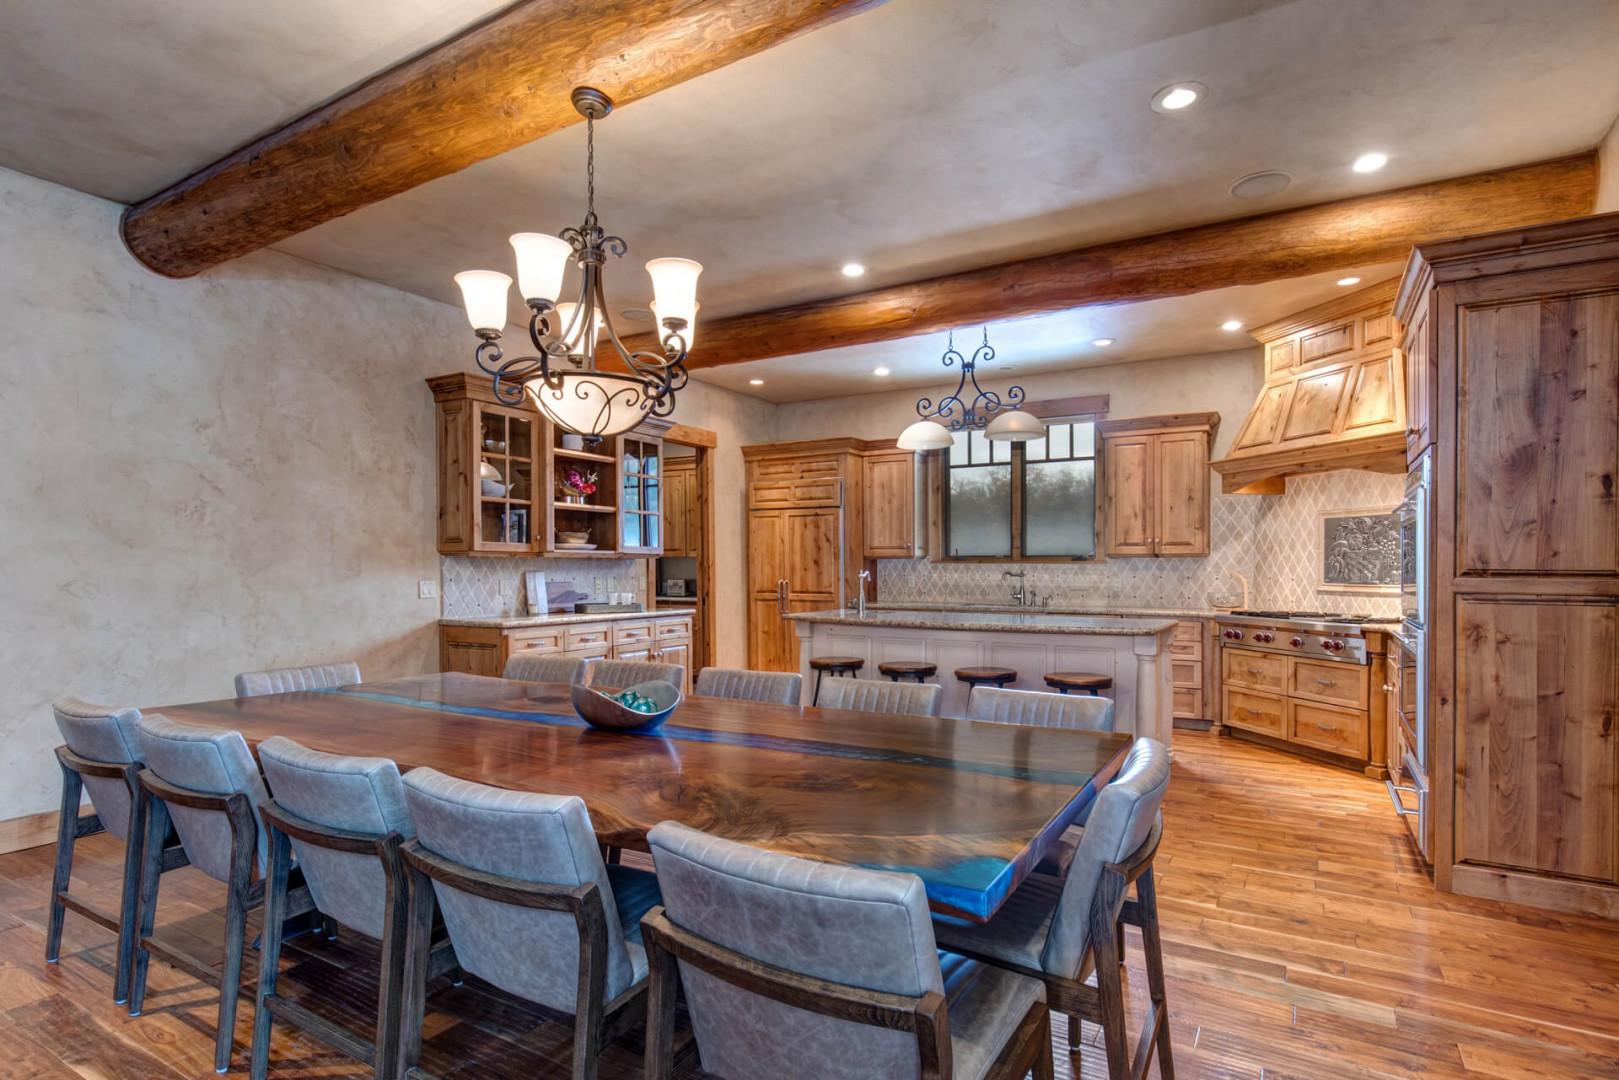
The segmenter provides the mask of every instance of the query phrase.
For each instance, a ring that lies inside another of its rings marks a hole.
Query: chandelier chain
[[[594,150],[594,118],[587,115],[587,220],[593,223],[596,219],[594,207],[595,185]]]

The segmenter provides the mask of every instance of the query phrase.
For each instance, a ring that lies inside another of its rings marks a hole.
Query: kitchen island
[[[859,677],[882,678],[876,667],[884,661],[913,660],[937,664],[937,681],[944,689],[943,714],[957,717],[966,715],[968,688],[953,677],[956,668],[993,665],[1015,669],[1019,676],[1010,688],[1047,691],[1043,678],[1047,672],[1076,671],[1109,676],[1114,682],[1115,730],[1171,741],[1171,672],[1168,642],[1177,620],[1166,618],[1130,618],[1057,614],[1042,611],[918,610],[871,608],[863,615],[841,609],[787,614],[796,624],[806,704],[813,689],[812,656],[837,655],[860,657],[865,663]]]

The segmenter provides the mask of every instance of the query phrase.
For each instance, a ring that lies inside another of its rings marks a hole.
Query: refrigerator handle
[[[841,477],[838,482],[838,494],[837,579],[838,583],[837,610],[843,610],[847,601],[847,592],[845,576],[847,547],[846,528],[845,483]]]
[[[778,614],[784,617],[788,611],[788,589],[789,583],[787,579],[778,579],[777,586]]]

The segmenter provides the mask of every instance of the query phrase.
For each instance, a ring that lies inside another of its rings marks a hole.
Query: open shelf
[[[611,455],[582,451],[565,449],[560,447],[554,447],[553,454],[559,458],[572,459],[611,464],[616,463],[616,458]]]
[[[618,512],[615,507],[592,504],[577,504],[558,501],[554,504],[554,508],[557,513],[581,512],[588,513],[604,513],[609,514]]]

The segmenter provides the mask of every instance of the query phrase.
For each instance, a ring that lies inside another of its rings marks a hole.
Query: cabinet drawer
[[[1288,691],[1290,695],[1358,709],[1366,709],[1368,669],[1364,667],[1293,658],[1290,662],[1290,678]]]
[[[631,644],[651,641],[653,637],[653,624],[649,622],[623,622],[612,624],[612,638],[615,645]]]
[[[566,658],[585,660],[607,658],[612,652],[610,644],[605,641],[594,645],[585,645],[566,650],[563,654]]]
[[[1285,700],[1278,696],[1227,688],[1224,692],[1225,706],[1223,713],[1223,722],[1230,726],[1285,738]]]
[[[681,638],[689,638],[692,634],[692,623],[690,619],[668,619],[661,620],[654,624],[655,632],[655,638],[659,641]]]
[[[793,483],[789,481],[773,481],[752,484],[750,488],[750,505],[757,507],[785,507],[793,505]]]
[[[1200,649],[1204,639],[1204,628],[1201,621],[1193,620],[1177,622],[1171,633],[1171,641],[1175,643],[1196,644]]]
[[[760,461],[749,464],[749,480],[755,483],[773,480],[790,480],[798,477],[798,462],[789,460]]]
[[[1194,689],[1177,687],[1172,690],[1172,716],[1176,718],[1205,719],[1202,689]]]
[[[834,504],[838,501],[839,482],[835,478],[828,480],[809,480],[796,482],[791,487],[791,498],[794,505]]]
[[[1239,648],[1226,647],[1222,652],[1222,678],[1224,682],[1266,690],[1283,691],[1287,684],[1287,658]]]
[[[565,649],[569,652],[600,647],[603,653],[612,645],[611,632],[606,625],[589,625],[568,628],[565,632]]]
[[[1171,657],[1186,660],[1201,661],[1203,656],[1203,648],[1200,640],[1195,642],[1179,641],[1172,639],[1169,644],[1168,651]]]
[[[1300,744],[1346,756],[1364,759],[1368,754],[1366,713],[1358,711],[1300,701],[1289,701],[1289,739]]]
[[[1203,682],[1201,662],[1175,659],[1171,661],[1172,685],[1179,688],[1201,689]]]
[[[547,654],[561,652],[565,648],[563,631],[559,629],[553,630],[529,630],[508,632],[507,637],[508,650],[511,655],[524,654]]]

